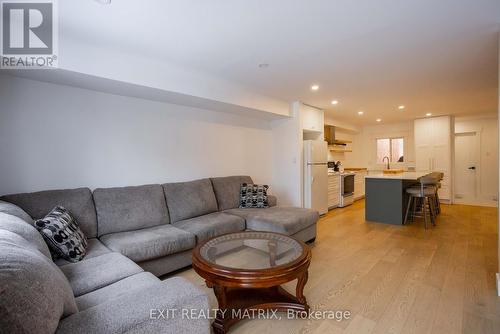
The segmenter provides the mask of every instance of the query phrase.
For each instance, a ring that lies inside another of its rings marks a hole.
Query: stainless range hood
[[[336,138],[336,128],[335,126],[325,125],[324,129],[325,139],[328,143],[328,145],[346,146],[347,143],[351,143],[349,142],[351,141],[339,140]]]

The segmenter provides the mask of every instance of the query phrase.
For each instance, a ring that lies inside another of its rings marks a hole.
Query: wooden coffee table
[[[258,310],[297,311],[309,312],[309,307],[303,292],[308,276],[308,269],[311,259],[311,252],[309,247],[302,242],[288,236],[276,233],[247,231],[227,234],[210,239],[194,248],[192,258],[193,268],[200,276],[204,278],[208,287],[213,289],[218,302],[219,308],[212,326],[215,333],[226,333],[231,326],[243,319],[248,319],[248,315],[256,315]],[[295,296],[283,289],[281,284],[297,279],[296,292]]]

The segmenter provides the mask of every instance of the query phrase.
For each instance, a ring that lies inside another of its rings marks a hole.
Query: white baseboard
[[[496,283],[497,289],[497,293],[500,298],[500,273],[496,273],[496,279],[497,283],[496,281],[497,285]]]

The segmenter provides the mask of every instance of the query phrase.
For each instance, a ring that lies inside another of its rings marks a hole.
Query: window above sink
[[[377,164],[383,164],[388,161],[384,161],[384,157],[388,157],[390,163],[404,162],[404,137],[396,137],[394,138],[379,138],[376,140],[377,158]]]

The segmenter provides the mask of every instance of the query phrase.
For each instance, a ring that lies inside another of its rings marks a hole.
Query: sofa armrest
[[[195,310],[192,314],[206,313],[209,308],[208,297],[200,290],[182,278],[173,278],[164,282],[160,282],[156,285],[120,296],[62,319],[59,323],[56,333],[77,333],[81,334],[86,333],[101,334],[110,333],[210,333],[210,323],[208,319],[182,316],[183,310]]]
[[[267,195],[269,207],[272,207],[277,206],[277,197],[273,195]]]

